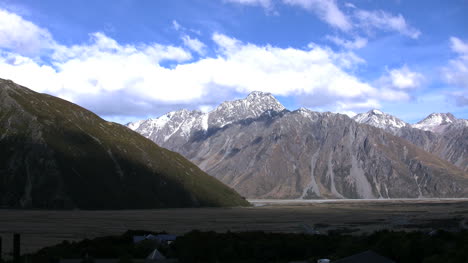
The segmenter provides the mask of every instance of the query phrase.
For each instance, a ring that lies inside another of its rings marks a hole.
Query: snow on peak
[[[248,100],[258,99],[260,98],[272,96],[271,93],[264,92],[260,91],[254,91],[250,93],[246,98]]]
[[[170,138],[175,135],[188,139],[193,131],[197,131],[201,130],[205,131],[212,127],[222,127],[226,125],[243,119],[260,117],[263,113],[270,110],[277,111],[281,111],[285,109],[270,93],[266,93],[256,91],[249,94],[246,98],[237,100],[224,102],[215,109],[210,112],[206,113],[197,110],[191,111],[184,109],[167,113],[158,118],[139,121],[127,124],[126,126],[148,138],[152,139],[158,143],[166,142]]]
[[[269,110],[278,111],[282,111],[286,108],[269,93],[254,91],[248,95],[245,99],[240,99],[232,101],[228,101],[224,102],[211,112],[210,113],[210,125],[221,127],[236,121],[249,118],[257,118],[263,113]]]
[[[438,133],[438,132],[442,132],[450,125],[460,123],[461,125],[465,125],[467,121],[463,120],[458,120],[453,114],[449,113],[432,113],[424,119],[413,125],[411,126],[414,128],[421,129],[426,131],[430,131]]]
[[[377,109],[373,109],[365,113],[360,113],[353,117],[356,122],[370,125],[379,128],[384,129],[397,130],[407,125],[405,122],[389,114],[387,114]]]

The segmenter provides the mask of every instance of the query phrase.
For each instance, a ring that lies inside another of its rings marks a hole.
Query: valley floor
[[[53,245],[65,240],[79,240],[109,235],[119,235],[129,229],[142,229],[152,231],[164,231],[174,234],[182,234],[195,229],[206,231],[212,230],[220,232],[260,230],[270,232],[300,232],[313,228],[321,232],[336,231],[351,233],[369,232],[381,229],[408,230],[420,230],[443,229],[455,231],[468,225],[468,199],[421,199],[417,200],[333,200],[329,201],[251,200],[255,206],[247,208],[202,208],[145,210],[89,211],[0,210],[0,234],[3,238],[3,253],[11,251],[12,233],[16,232],[21,233],[22,253],[29,253],[43,247]]]

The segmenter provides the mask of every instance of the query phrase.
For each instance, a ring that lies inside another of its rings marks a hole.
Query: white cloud
[[[6,49],[23,54],[36,54],[42,49],[47,49],[52,47],[56,44],[48,30],[41,28],[34,24],[13,13],[0,9],[0,48]]]
[[[226,53],[234,52],[239,49],[242,43],[238,40],[234,38],[229,37],[225,35],[217,33],[213,33],[212,39],[218,46],[221,50],[221,52]]]
[[[271,8],[272,6],[272,0],[223,0],[226,2],[236,3],[239,4],[255,6],[261,6],[267,9]]]
[[[356,6],[354,4],[347,2],[346,1],[345,6],[348,8],[356,9]]]
[[[451,46],[450,47],[453,52],[457,54],[456,58],[450,60],[447,66],[443,67],[442,72],[442,76],[445,81],[449,84],[456,86],[457,88],[461,88],[461,90],[452,93],[451,95],[459,106],[464,106],[468,105],[468,41],[464,41],[456,37],[451,37],[450,42]]]
[[[352,24],[348,17],[339,9],[335,0],[283,0],[283,3],[291,5],[298,6],[315,13],[318,17],[330,25],[344,31],[348,31],[352,28]]]
[[[401,93],[402,90],[408,90],[415,89],[420,87],[424,81],[424,77],[421,73],[410,70],[408,66],[404,65],[403,67],[389,70],[387,70],[387,74],[383,76],[377,81],[377,85],[381,86],[381,87],[389,92],[389,89],[400,90],[400,94],[396,91],[392,93],[394,98],[394,100],[401,99],[407,97],[407,93]],[[386,95],[390,97],[390,94]]]
[[[327,34],[326,39],[334,43],[339,46],[341,46],[347,49],[359,49],[364,47],[367,45],[368,41],[366,38],[358,37],[356,37],[353,41],[340,38],[336,36],[332,36],[328,35]]]
[[[360,27],[366,30],[370,31],[374,29],[378,29],[386,31],[395,31],[412,38],[416,39],[420,36],[421,32],[407,24],[406,19],[400,14],[395,16],[382,10],[374,11],[358,10],[355,12],[355,16],[358,21]]]
[[[203,109],[230,98],[231,94],[246,93],[256,90],[270,92],[275,95],[294,96],[307,99],[304,104],[318,107],[327,106],[340,108],[341,111],[351,111],[357,108],[368,107],[377,108],[380,100],[404,96],[404,91],[378,89],[354,76],[347,71],[366,62],[351,52],[335,52],[328,48],[312,44],[303,49],[274,47],[270,45],[261,46],[243,42],[232,37],[217,33],[212,34],[212,39],[216,46],[216,57],[204,57],[194,61],[189,51],[183,47],[157,44],[121,44],[102,33],[90,34],[90,40],[80,45],[67,46],[54,44],[52,48],[53,54],[47,58],[48,63],[39,62],[27,56],[11,50],[0,50],[0,77],[10,79],[37,91],[49,93],[72,101],[90,109],[103,116],[114,116],[160,114],[188,104]]]
[[[351,112],[350,109],[358,109],[356,110],[369,109],[379,108],[382,106],[381,105],[377,99],[373,99],[371,98],[363,101],[353,102],[338,102],[336,108],[335,112],[346,114]]]
[[[104,34],[99,32],[90,34],[90,42],[82,45],[76,45],[69,47],[61,45],[57,45],[51,58],[54,60],[54,65],[60,66],[61,63],[76,59],[83,61],[83,60],[95,58],[107,55],[124,56],[131,56],[136,54],[140,54],[145,56],[153,62],[157,63],[168,60],[172,61],[183,62],[192,59],[191,53],[182,48],[170,45],[161,45],[156,43],[148,45],[144,44],[138,45],[127,45],[123,46],[119,44],[113,39],[109,38]]]
[[[468,55],[468,44],[456,37],[451,37],[450,39],[451,45],[451,50],[455,52],[464,55]]]
[[[357,32],[371,34],[377,29],[383,31],[392,32],[396,32],[414,39],[418,39],[421,34],[419,30],[409,25],[406,20],[401,14],[395,15],[389,13],[382,10],[369,11],[357,8],[354,4],[347,2],[343,4],[347,9],[349,15],[342,11],[338,5],[336,0],[281,0],[282,4],[300,7],[313,13],[323,21],[331,26],[339,29],[344,32],[353,34]],[[359,48],[365,46],[368,42],[363,38],[356,38],[354,42],[334,37],[332,37],[332,41],[339,45],[349,48]],[[239,4],[255,6],[262,6],[267,9],[271,9],[273,5],[273,0],[225,0],[225,2],[234,2]]]
[[[245,93],[257,90],[267,91],[277,95],[295,95],[306,94],[313,96],[328,96],[337,101],[365,101],[368,97],[377,96],[378,90],[344,71],[340,65],[344,60],[351,64],[360,62],[349,53],[335,53],[331,50],[314,45],[305,50],[248,44],[221,34],[214,34],[213,39],[221,51],[216,58],[206,58],[188,63],[189,55],[178,47],[154,45],[122,45],[101,33],[92,34],[91,42],[84,45],[59,48],[55,56],[54,67],[39,65],[32,60],[12,53],[0,61],[1,78],[8,78],[38,91],[51,93],[81,104],[94,102],[89,107],[101,115],[100,108],[108,103],[106,97],[123,96],[114,98],[115,101],[124,100],[140,105],[194,103],[201,105],[210,105],[210,94],[223,90],[229,93]],[[172,68],[162,67],[159,63],[162,59],[179,60],[186,62],[177,64]],[[116,104],[123,110],[118,114],[125,115],[129,106]]]
[[[468,42],[464,42],[464,41],[460,39],[455,37],[450,37],[451,46],[451,50],[456,53],[457,53],[457,57],[449,61],[449,64],[443,68],[443,76],[445,80],[449,83],[468,90]]]
[[[393,69],[389,71],[389,75],[390,77],[392,86],[397,88],[400,89],[411,89],[420,87],[421,84],[424,79],[423,75],[420,73],[412,71],[406,66],[406,65],[399,69]]]
[[[182,28],[180,24],[175,20],[173,20],[172,23],[172,27],[177,31]]]
[[[201,55],[202,55],[205,53],[206,45],[196,38],[191,38],[191,37],[187,35],[183,35],[182,38],[183,42],[185,46]]]

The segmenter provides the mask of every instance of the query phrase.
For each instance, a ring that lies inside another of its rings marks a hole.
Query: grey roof
[[[150,255],[148,255],[147,259],[154,260],[159,260],[166,259],[166,257],[160,253],[157,249],[154,249],[153,252],[150,253]]]
[[[367,262],[378,263],[395,263],[395,262],[374,252],[370,250],[357,254],[341,259],[332,262],[335,263],[363,263]]]

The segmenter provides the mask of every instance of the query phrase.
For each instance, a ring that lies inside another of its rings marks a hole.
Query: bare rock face
[[[299,198],[407,198],[430,197],[455,197],[468,196],[468,176],[456,166],[425,151],[406,140],[375,127],[358,123],[344,115],[329,113],[318,113],[303,109],[291,112],[269,101],[264,108],[255,104],[262,103],[261,98],[241,110],[249,113],[224,123],[223,114],[219,107],[214,112],[197,116],[189,123],[202,123],[201,119],[208,117],[208,125],[193,125],[184,136],[179,135],[186,128],[182,126],[170,136],[153,133],[152,139],[162,146],[178,152],[197,164],[200,168],[233,188],[243,195],[250,198],[276,198],[280,199]],[[263,112],[250,110],[250,107],[264,109]],[[236,112],[237,107],[226,107],[232,112]],[[147,128],[140,125],[136,130]],[[236,101],[237,104],[246,105],[241,101]],[[214,119],[223,119],[219,123]]]
[[[72,103],[44,94],[37,93],[9,81],[0,79],[0,207],[59,209],[67,208],[94,209],[124,209],[172,207],[223,206],[248,205],[246,201],[234,191],[206,173],[180,155],[162,148],[135,132],[119,124],[104,121],[94,114]]]
[[[379,110],[373,110],[366,113],[356,115],[353,119],[360,123],[366,124],[383,129],[388,132],[405,139],[428,152],[435,154],[441,158],[450,162],[468,173],[468,120],[460,119],[455,118],[451,113],[435,113],[431,114],[423,120],[413,125],[405,123],[393,116],[385,113],[377,114],[373,113]]]

